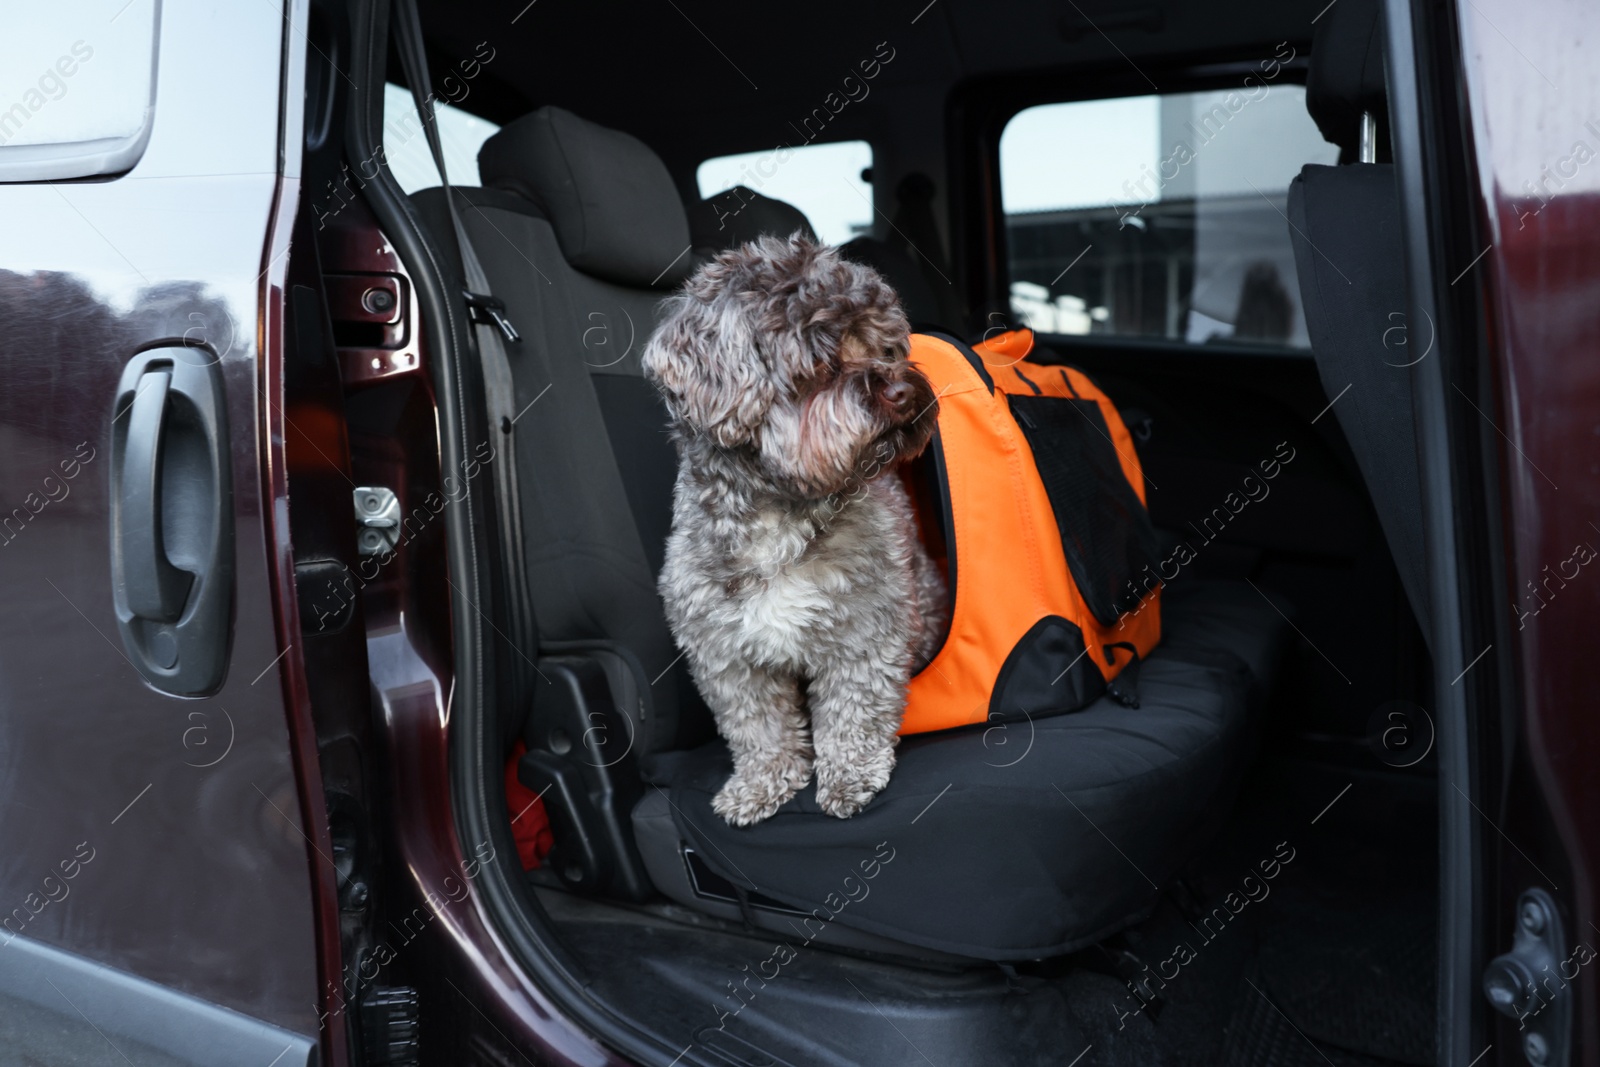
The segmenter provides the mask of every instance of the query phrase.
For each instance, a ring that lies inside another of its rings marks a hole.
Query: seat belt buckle
[[[505,314],[505,306],[503,301],[490,295],[476,293],[464,289],[463,293],[472,321],[477,324],[491,324],[497,327],[508,344],[520,341],[520,335]]]

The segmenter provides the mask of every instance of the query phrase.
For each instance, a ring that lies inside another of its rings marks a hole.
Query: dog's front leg
[[[770,817],[811,779],[813,757],[800,700],[798,680],[793,674],[740,662],[715,665],[694,663],[696,681],[734,758],[734,773],[712,801],[713,809],[733,826],[747,826]]]
[[[868,655],[830,663],[813,677],[808,688],[816,756],[817,802],[824,812],[844,819],[858,812],[887,785],[894,767],[897,733],[904,712],[908,671],[903,656]]]

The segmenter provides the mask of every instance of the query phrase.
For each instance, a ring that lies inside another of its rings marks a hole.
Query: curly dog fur
[[[712,804],[734,826],[767,819],[816,775],[818,805],[841,819],[863,808],[889,782],[910,674],[930,658],[944,630],[946,600],[943,580],[917,539],[911,501],[894,469],[923,450],[934,429],[938,403],[927,380],[908,361],[910,327],[895,293],[877,273],[798,236],[766,239],[725,252],[699,270],[669,302],[665,319],[647,346],[643,365],[666,399],[680,461],[673,524],[660,583],[668,621],[733,757],[734,772]]]

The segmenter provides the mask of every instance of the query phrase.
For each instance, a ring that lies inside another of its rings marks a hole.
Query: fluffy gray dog
[[[815,763],[818,805],[841,819],[859,811],[889,782],[910,673],[930,658],[943,634],[946,605],[944,582],[917,539],[911,502],[895,467],[923,450],[935,426],[938,403],[927,380],[907,361],[910,328],[895,293],[876,272],[796,235],[786,240],[768,238],[719,255],[688,280],[645,350],[643,365],[666,399],[680,461],[672,526],[660,585],[670,625],[734,758],[734,774],[712,801],[715,811],[735,826],[767,819],[809,781]]]

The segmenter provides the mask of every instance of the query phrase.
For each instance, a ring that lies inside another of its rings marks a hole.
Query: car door
[[[1600,747],[1600,718],[1595,717],[1594,624],[1600,603],[1594,563],[1600,555],[1600,469],[1594,461],[1600,378],[1595,357],[1600,259],[1594,254],[1600,207],[1600,84],[1591,65],[1573,61],[1578,45],[1600,31],[1600,11],[1591,4],[1559,4],[1505,36],[1515,5],[1496,2],[1451,4],[1430,23],[1416,15],[1416,52],[1458,75],[1460,96],[1423,86],[1417,111],[1465,142],[1463,179],[1441,197],[1418,166],[1407,193],[1414,213],[1430,220],[1439,249],[1431,295],[1467,344],[1441,329],[1441,344],[1464,354],[1441,413],[1468,458],[1461,480],[1483,501],[1478,525],[1462,524],[1459,568],[1476,567],[1484,579],[1461,643],[1460,687],[1477,729],[1472,761],[1461,759],[1452,797],[1462,849],[1475,863],[1476,944],[1462,935],[1462,997],[1486,994],[1492,1012],[1478,1029],[1458,1025],[1457,1049],[1486,1063],[1591,1064],[1600,1056],[1600,990],[1592,976],[1600,938],[1600,779],[1593,770]]]
[[[0,51],[0,462],[0,924],[0,1028],[9,1059],[32,1063],[305,1063],[344,1058],[333,1040],[319,1058],[319,987],[336,979],[337,938],[320,937],[318,899],[331,899],[334,879],[291,626],[273,608],[285,601],[281,414],[273,403],[283,271],[298,162],[299,96],[286,108],[284,87],[303,80],[305,3],[208,4],[198,0],[100,0],[11,11]]]

